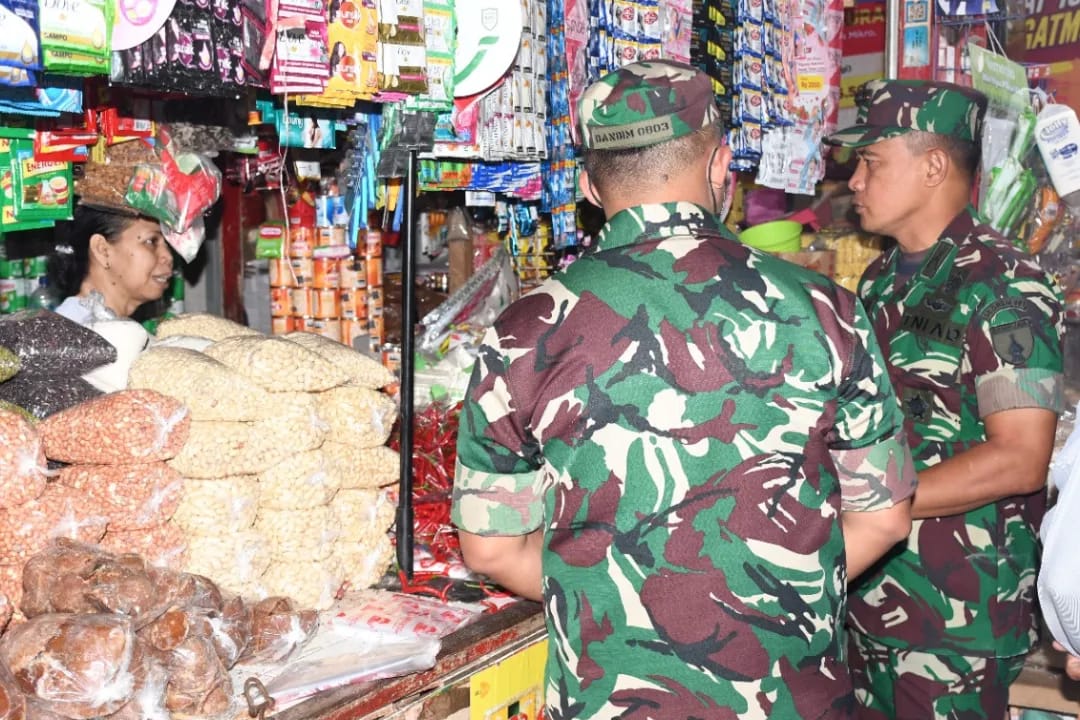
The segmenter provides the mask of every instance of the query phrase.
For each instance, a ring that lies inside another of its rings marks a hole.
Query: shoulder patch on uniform
[[[1035,309],[1030,302],[1022,298],[1011,297],[999,299],[989,305],[982,314],[990,328],[991,341],[995,352],[1003,362],[1013,365],[1023,365],[1031,356],[1034,350],[1035,340],[1030,323],[1030,318]]]

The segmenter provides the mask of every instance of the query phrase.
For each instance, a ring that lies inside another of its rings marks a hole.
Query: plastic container
[[[1074,110],[1064,104],[1048,104],[1038,114],[1035,130],[1036,141],[1054,187],[1065,203],[1075,210],[1080,209],[1080,123]]]
[[[803,227],[800,222],[789,220],[777,220],[760,224],[742,231],[739,236],[741,241],[748,246],[767,252],[797,252],[801,250],[801,236]]]

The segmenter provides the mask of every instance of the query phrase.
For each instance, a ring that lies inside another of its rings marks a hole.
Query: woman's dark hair
[[[96,234],[101,234],[111,242],[136,220],[136,216],[106,211],[77,204],[73,213],[73,219],[60,228],[59,237],[55,252],[49,256],[47,267],[49,284],[56,296],[61,299],[77,294],[89,271],[89,239]]]

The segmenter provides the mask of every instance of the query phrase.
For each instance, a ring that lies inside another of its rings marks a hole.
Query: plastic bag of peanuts
[[[154,390],[179,400],[189,408],[193,421],[254,421],[263,416],[268,401],[267,392],[234,370],[202,353],[184,348],[154,347],[142,353],[131,367],[128,383],[130,388],[141,388]]]
[[[328,507],[319,507],[303,510],[274,510],[260,507],[254,528],[265,538],[275,562],[302,562],[308,560],[323,560],[329,557],[337,531],[333,524],[333,515]]]
[[[346,385],[315,394],[318,415],[331,428],[326,439],[334,442],[352,445],[363,448],[372,448],[385,445],[390,436],[397,414],[397,406],[393,399],[379,391],[353,385]]]
[[[35,428],[22,416],[14,412],[0,409],[0,484],[0,510],[17,507],[40,496],[46,485],[46,462],[40,437]]]
[[[109,518],[109,530],[137,530],[162,525],[171,518],[180,502],[183,486],[181,475],[163,462],[135,465],[72,465],[61,469],[57,477],[58,482],[86,493],[93,505]]]
[[[182,496],[171,521],[191,536],[202,535],[219,535],[226,537],[251,529],[254,523],[259,502],[259,478],[255,475],[239,475],[217,479],[204,479],[184,478]]]
[[[93,507],[86,493],[58,483],[49,483],[39,497],[13,510],[0,510],[0,564],[14,564],[21,563],[48,545],[52,538],[65,537],[92,544],[101,540],[105,533],[108,518]]]
[[[315,353],[299,345],[277,337],[261,336],[235,336],[218,341],[206,349],[206,354],[232,368],[270,392],[313,392],[325,390],[341,385],[348,381],[348,375]]]
[[[161,321],[157,328],[156,338],[160,340],[172,337],[185,336],[206,338],[214,342],[235,336],[261,336],[259,332],[253,329],[224,318],[205,313],[187,313]]]
[[[125,390],[92,399],[51,416],[39,426],[47,458],[61,462],[88,464],[121,464],[144,463],[167,460],[175,456],[185,444],[191,419],[189,411],[180,401],[151,390]]]
[[[354,489],[375,488],[390,485],[398,481],[400,474],[400,454],[387,446],[364,448],[354,445],[327,440],[321,448],[333,473],[339,478],[340,488]]]
[[[336,341],[309,332],[292,332],[281,337],[287,340],[296,343],[316,353],[348,375],[350,384],[373,389],[379,389],[396,382],[396,378],[392,372],[381,363]]]
[[[323,452],[317,449],[293,456],[288,462],[280,463],[259,475],[259,503],[262,508],[283,510],[299,510],[324,506],[333,498],[340,485],[338,477],[331,472]]]

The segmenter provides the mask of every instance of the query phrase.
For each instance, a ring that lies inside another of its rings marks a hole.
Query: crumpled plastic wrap
[[[0,720],[26,720],[26,700],[19,688],[12,673],[4,664],[0,662]],[[1,633],[3,625],[0,625]]]
[[[420,320],[421,332],[416,349],[424,354],[437,355],[442,343],[454,325],[469,324],[484,327],[490,327],[503,309],[516,300],[520,292],[517,278],[509,254],[501,246],[496,249],[491,258],[476,271],[469,281],[455,292],[441,305]]]
[[[146,463],[171,459],[184,447],[191,422],[190,411],[176,399],[151,390],[124,390],[85,402],[50,417],[40,426],[46,456],[53,460],[69,463],[104,464]]]

